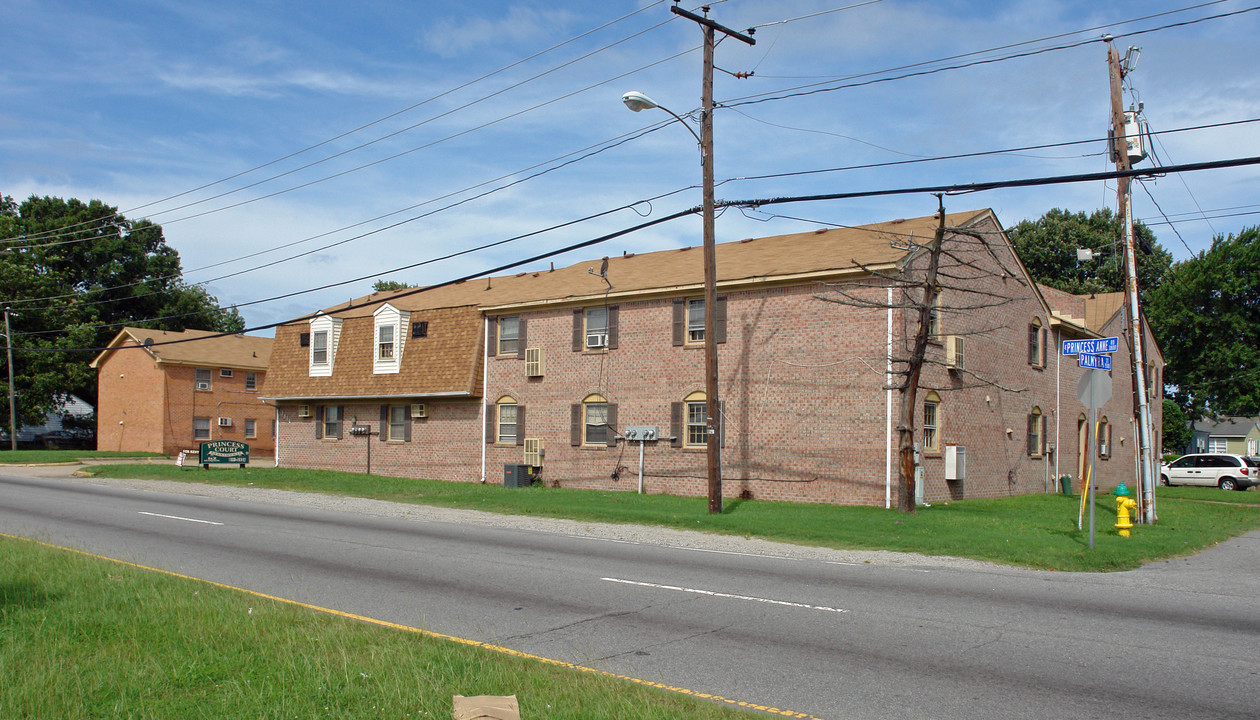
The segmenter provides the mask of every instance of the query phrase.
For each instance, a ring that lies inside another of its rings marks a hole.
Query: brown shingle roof
[[[718,283],[725,284],[841,274],[856,271],[861,266],[888,266],[904,258],[909,239],[921,243],[933,237],[938,220],[933,216],[907,220],[898,220],[852,228],[838,228],[722,243],[715,246]],[[373,304],[345,312],[346,303],[326,309],[327,313],[345,317],[371,314],[380,302],[388,301],[403,311],[442,307],[475,306],[480,308],[571,301],[604,296],[609,287],[601,277],[588,271],[599,268],[600,260],[587,260],[562,268],[473,280],[424,292],[406,291],[382,292],[353,300],[348,305]],[[701,247],[690,247],[649,253],[609,257],[607,278],[613,287],[609,297],[640,293],[665,292],[680,288],[697,287],[703,282]],[[962,225],[988,210],[947,214],[946,223],[952,226]]]
[[[428,322],[428,335],[423,338],[406,337],[397,374],[374,374],[372,353],[374,320],[370,315],[351,317],[343,321],[331,377],[309,377],[309,348],[301,346],[300,335],[310,330],[307,323],[278,326],[272,365],[267,377],[267,397],[273,398],[417,397],[439,395],[475,395],[480,377],[481,341],[483,329],[480,311],[474,307],[428,309],[414,312],[410,320]]]
[[[1087,327],[1096,332],[1101,332],[1104,327],[1125,304],[1125,294],[1118,292],[1112,293],[1098,293],[1086,299],[1086,319]]]
[[[404,290],[376,293],[323,311],[343,321],[331,377],[309,377],[309,348],[300,346],[299,334],[309,332],[309,322],[302,321],[278,327],[267,387],[267,396],[280,399],[419,397],[443,394],[479,396],[483,353],[482,311],[488,308],[539,305],[650,294],[673,294],[703,286],[702,249],[690,248],[608,258],[607,285],[602,277],[589,271],[600,267],[600,260],[580,262],[564,268],[467,281],[422,292]],[[755,283],[800,281],[831,278],[861,271],[861,267],[889,268],[906,257],[911,240],[921,244],[933,237],[939,220],[934,216],[849,228],[837,228],[718,244],[715,249],[720,289]],[[411,321],[429,321],[429,338],[407,338],[399,374],[372,373],[373,313],[384,302],[411,314]],[[946,214],[946,225],[961,226],[992,213],[988,210]]]
[[[180,332],[156,330],[134,327],[124,327],[110,343],[106,350],[101,353],[89,364],[94,369],[103,359],[119,347],[130,342],[143,345],[150,339],[154,344],[145,350],[159,363],[181,364],[235,368],[249,370],[267,370],[274,340],[270,338],[235,334],[223,335],[215,332],[189,329]]]

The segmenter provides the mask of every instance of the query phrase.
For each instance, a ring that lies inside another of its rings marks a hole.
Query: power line
[[[468,81],[414,104],[310,146],[248,169],[197,187],[114,214],[108,221],[112,222],[114,218],[121,218],[142,209],[180,198],[252,173],[316,149],[393,118],[464,89],[551,52],[665,2],[667,0],[657,0],[638,9],[512,63]],[[601,51],[663,25],[664,22],[605,47]],[[99,218],[70,227],[77,227],[103,221]],[[533,77],[525,82],[541,77],[560,68],[554,68],[544,73]],[[373,141],[373,143],[398,134],[393,133]],[[44,233],[34,233],[31,238],[40,238]],[[404,132],[419,125],[399,131]],[[675,20],[672,16],[666,22]],[[578,59],[585,59],[589,54]],[[212,198],[198,202],[205,202]]]
[[[992,58],[981,59],[959,64],[907,73],[891,77],[874,79],[829,87],[814,87],[830,83],[817,83],[747,96],[722,103],[723,107],[734,107],[795,98],[905,79],[1000,62],[1085,46],[1097,42],[1110,42],[1102,38],[1096,38]],[[1148,29],[1135,31],[1115,36],[1111,39],[1131,37],[1193,24],[1230,17],[1260,9],[1260,5],[1246,9]],[[985,50],[954,57],[964,57],[993,51]],[[864,77],[891,71],[880,71],[851,77]],[[917,63],[906,67],[917,67],[932,63]],[[816,89],[804,90],[811,87]]]
[[[1102,181],[1124,177],[1146,177],[1164,172],[1188,172],[1260,165],[1260,157],[1244,157],[1157,168],[1131,169],[1082,174],[948,185],[926,186],[867,191],[715,202],[716,207],[743,207],[755,209],[767,205],[914,194],[963,194],[997,189],[1031,187],[1061,184]],[[592,239],[570,244],[560,248],[440,283],[404,291],[391,297],[407,297],[513,269],[579,249],[596,245],[650,227],[701,212],[701,207],[692,207],[657,219],[648,221]],[[323,311],[316,311],[295,318],[248,328],[241,332],[253,332],[313,318]],[[105,348],[23,348],[28,351],[69,352],[101,351]],[[337,306],[337,313],[374,305],[375,301]],[[176,344],[195,340],[174,340],[155,344]],[[239,334],[235,333],[221,333],[199,339]]]
[[[586,152],[585,154],[481,193],[389,225],[279,260],[250,267],[239,271],[197,282],[191,285],[201,286],[296,259],[380,233],[490,195],[565,167],[611,149],[660,129],[671,122],[666,120],[647,127],[528,168],[504,175],[492,180],[365,221],[248,255],[175,274],[146,279],[122,285],[99,288],[93,288],[90,292],[104,292],[140,286],[153,282],[180,278],[191,272],[216,267],[299,244],[347,230],[435,202],[540,167]],[[121,299],[81,300],[83,294],[76,292],[62,295],[0,301],[12,305],[74,298],[76,306],[114,303]],[[124,298],[130,300],[161,294],[156,291]]]

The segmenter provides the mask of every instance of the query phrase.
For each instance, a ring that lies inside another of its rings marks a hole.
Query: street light
[[[720,406],[718,398],[718,370],[715,333],[716,276],[714,219],[715,215],[712,119],[712,102],[711,91],[706,83],[701,121],[702,132],[698,135],[680,116],[637,91],[626,92],[621,99],[630,110],[637,112],[646,109],[659,109],[665,111],[687,129],[700,144],[703,190],[703,249],[705,334],[704,332],[707,470],[709,509],[710,514],[721,514],[722,508],[720,441]]]

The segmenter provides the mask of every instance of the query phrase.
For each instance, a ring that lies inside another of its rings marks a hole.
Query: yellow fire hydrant
[[[1117,508],[1117,520],[1115,526],[1121,537],[1130,537],[1130,531],[1134,526],[1130,513],[1136,509],[1136,502],[1132,499],[1130,491],[1124,483],[1120,483],[1114,492]]]

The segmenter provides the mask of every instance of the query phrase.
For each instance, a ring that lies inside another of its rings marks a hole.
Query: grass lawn
[[[1088,548],[1088,512],[1084,530],[1077,530],[1080,496],[1045,494],[935,504],[909,516],[881,508],[728,500],[722,515],[708,515],[706,498],[533,487],[513,490],[499,485],[418,480],[347,473],[278,468],[218,469],[209,471],[165,465],[114,465],[89,467],[87,472],[104,477],[147,478],[274,488],[525,515],[670,527],[837,548],[879,549],[971,558],[1032,568],[1080,571],[1130,570],[1152,561],[1188,555],[1260,527],[1260,491],[1227,492],[1211,488],[1158,488],[1159,524],[1134,528],[1132,538],[1120,538],[1114,530],[1115,504],[1112,495],[1096,496],[1095,549]]]
[[[439,637],[369,624],[238,591],[0,536],[0,718],[97,718],[213,718],[217,720],[285,720],[315,718],[451,718],[453,695],[518,695],[523,718],[563,720],[668,719],[725,720],[755,717],[749,712],[601,674],[512,655]]]
[[[0,468],[7,464],[14,465],[44,464],[77,462],[81,459],[100,458],[141,458],[148,457],[161,458],[166,456],[159,453],[129,452],[82,450],[5,450],[0,451]]]

